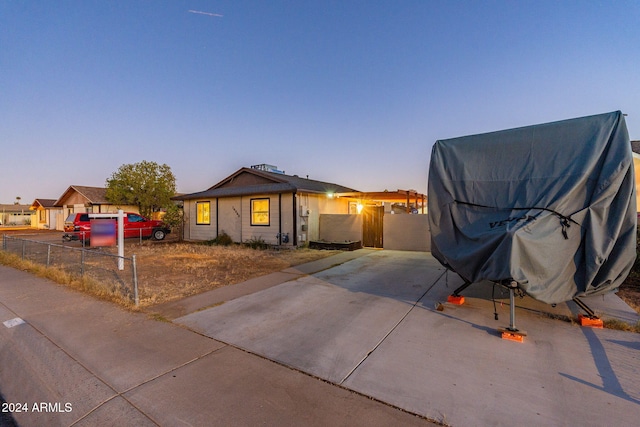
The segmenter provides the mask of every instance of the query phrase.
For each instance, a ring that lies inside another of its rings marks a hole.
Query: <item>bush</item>
[[[244,245],[253,249],[266,249],[270,248],[270,245],[266,243],[262,237],[253,237],[253,238],[244,242]]]
[[[208,245],[212,245],[229,246],[233,244],[233,240],[228,234],[223,231],[222,233],[218,235],[215,239],[210,240],[205,243]]]

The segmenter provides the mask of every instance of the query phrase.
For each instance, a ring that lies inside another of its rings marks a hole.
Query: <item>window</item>
[[[43,209],[39,211],[39,221],[42,222],[46,222],[46,210]]]
[[[251,199],[251,226],[269,226],[269,217],[270,199],[265,198],[263,199]]]
[[[196,224],[206,225],[210,224],[210,202],[196,202]]]
[[[135,214],[127,214],[128,221],[129,223],[138,222],[144,222],[145,220],[142,216]]]

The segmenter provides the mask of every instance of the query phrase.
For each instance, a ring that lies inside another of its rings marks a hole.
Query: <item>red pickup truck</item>
[[[156,240],[163,240],[168,233],[170,233],[170,229],[166,223],[156,220],[150,220],[136,213],[132,213],[126,212],[124,219],[124,238],[152,238]],[[90,218],[88,213],[73,213],[65,220],[63,240],[69,241],[76,240],[86,241],[91,239],[91,221],[103,219],[106,217],[96,218]],[[117,214],[113,213],[113,218],[106,218],[117,220]]]

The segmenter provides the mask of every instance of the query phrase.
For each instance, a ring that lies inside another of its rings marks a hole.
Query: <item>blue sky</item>
[[[337,183],[364,191],[413,189],[426,193],[429,153],[436,140],[620,110],[629,115],[626,119],[631,139],[640,138],[640,1],[232,1],[32,1],[0,0],[0,203],[12,203],[18,195],[27,204],[38,198],[59,198],[69,185],[103,186],[106,179],[122,165],[146,160],[170,165],[181,193],[204,190],[244,166],[270,163],[291,174]]]

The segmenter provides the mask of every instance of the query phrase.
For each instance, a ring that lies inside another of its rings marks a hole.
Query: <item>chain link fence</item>
[[[50,267],[55,267],[71,275],[84,277],[88,277],[107,290],[120,292],[123,296],[132,300],[137,305],[139,304],[137,272],[135,255],[128,257],[123,257],[113,254],[102,248],[77,248],[56,244],[2,235],[2,250],[17,255],[23,259]]]

